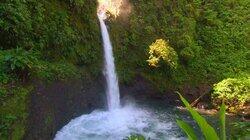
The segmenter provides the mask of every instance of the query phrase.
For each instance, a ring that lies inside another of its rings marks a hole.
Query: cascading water
[[[131,134],[141,134],[153,140],[165,140],[184,139],[180,133],[179,135],[179,130],[177,126],[173,125],[170,118],[172,118],[171,114],[167,113],[160,112],[154,111],[148,108],[138,108],[131,104],[127,104],[123,107],[120,107],[120,102],[118,82],[116,77],[114,61],[111,43],[109,37],[108,31],[104,21],[106,17],[105,16],[105,12],[99,12],[98,17],[100,21],[100,25],[103,39],[104,52],[105,60],[105,68],[104,73],[106,78],[107,86],[106,92],[109,111],[97,110],[93,111],[91,114],[83,115],[70,121],[70,122],[59,131],[57,133],[54,140],[123,140],[127,136]]]
[[[119,108],[120,104],[120,95],[119,91],[118,82],[115,70],[114,60],[113,56],[112,47],[110,40],[108,31],[104,21],[106,17],[104,12],[101,12],[97,14],[100,22],[101,32],[102,34],[104,51],[105,65],[104,73],[106,80],[107,86],[106,93],[107,95],[108,109],[111,110]]]

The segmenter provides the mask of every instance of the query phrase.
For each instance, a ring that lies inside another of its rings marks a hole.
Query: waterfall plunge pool
[[[139,102],[135,104],[131,103],[128,103],[119,109],[117,109],[110,111],[100,110],[96,110],[89,114],[86,114],[72,120],[57,133],[54,140],[123,140],[128,136],[132,134],[140,134],[151,140],[185,140],[187,139],[183,133],[179,128],[176,123],[176,119],[179,117],[189,123],[194,124],[187,112],[183,112],[179,111],[176,107],[172,106],[167,106],[163,103],[156,101],[147,101],[145,102]]]

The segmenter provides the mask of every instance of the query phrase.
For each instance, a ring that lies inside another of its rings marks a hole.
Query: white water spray
[[[106,80],[107,86],[106,90],[108,106],[108,109],[111,110],[119,108],[120,104],[120,96],[118,82],[115,70],[114,58],[113,55],[112,46],[110,40],[108,31],[104,21],[106,17],[104,11],[103,13],[99,13],[98,16],[100,23],[101,31],[103,40],[104,54],[105,62],[104,73]]]

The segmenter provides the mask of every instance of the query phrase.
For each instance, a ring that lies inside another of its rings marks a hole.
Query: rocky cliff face
[[[100,78],[93,81],[89,82],[82,80],[73,80],[65,82],[58,81],[50,84],[45,85],[45,83],[40,83],[36,84],[36,88],[34,92],[30,96],[29,110],[29,114],[26,134],[24,138],[26,140],[46,140],[53,139],[57,131],[61,129],[65,125],[72,119],[79,116],[83,114],[89,113],[97,108],[103,108],[105,103],[104,104],[105,98],[104,85],[101,78]]]

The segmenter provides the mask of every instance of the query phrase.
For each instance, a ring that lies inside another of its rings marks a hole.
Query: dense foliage
[[[20,80],[20,78],[28,78],[33,77],[49,79],[50,78],[66,78],[76,72],[74,67],[78,65],[81,66],[87,65],[98,61],[97,57],[100,56],[100,49],[98,49],[99,41],[99,34],[97,21],[95,17],[95,2],[90,2],[91,7],[82,5],[85,1],[81,0],[72,0],[63,2],[57,1],[16,0],[7,1],[9,0],[0,2],[0,35],[1,39],[0,50],[1,48],[0,57],[0,73],[1,81],[6,83],[12,78],[11,80]],[[92,18],[88,16],[92,14]],[[81,22],[82,19],[85,22]]]
[[[107,22],[110,26],[110,31],[112,40],[119,79],[121,83],[130,83],[136,75],[140,75],[149,80],[157,88],[161,91],[182,89],[185,84],[196,86],[202,83],[210,85],[217,83],[214,87],[213,100],[216,105],[220,104],[223,99],[230,109],[234,106],[241,106],[249,101],[250,49],[249,39],[250,29],[249,23],[250,5],[250,0],[214,0],[210,1],[204,0],[129,0],[132,7],[130,15],[122,15]],[[102,50],[96,10],[97,5],[95,0],[0,0],[0,7],[0,120],[0,139],[7,139],[11,137],[21,138],[25,130],[25,119],[27,115],[26,102],[32,85],[31,81],[42,80],[50,81],[57,80],[66,80],[70,78],[86,78],[82,75],[95,76],[101,73],[102,59]],[[148,64],[159,66],[156,68],[151,68]],[[12,135],[6,135],[12,130]]]
[[[212,95],[213,101],[214,104],[217,105],[222,102],[224,101],[227,105],[228,106],[230,111],[236,111],[242,108],[245,104],[250,102],[250,78],[248,77],[244,77],[240,79],[234,78],[229,78],[222,81],[214,85],[214,91]]]
[[[250,14],[249,7],[249,1],[245,0],[232,0],[220,1],[216,0],[212,1],[198,0],[193,1],[183,0],[179,1],[173,0],[166,0],[162,1],[154,0],[139,0],[141,1],[130,0],[133,7],[128,19],[124,19],[123,15],[119,18],[111,21],[111,27],[112,41],[115,48],[115,52],[118,68],[118,72],[120,80],[128,81],[138,74],[142,75],[153,82],[152,83],[162,91],[169,89],[173,89],[181,88],[183,84],[188,83],[193,87],[202,83],[213,84],[227,78],[232,78],[244,74],[249,75],[249,35],[250,31],[248,19]],[[169,40],[169,45],[176,51],[179,58],[178,67],[174,70],[164,66],[154,69],[148,66],[146,61],[149,57],[148,52],[148,47],[159,38],[165,40]],[[125,69],[123,66],[127,66]]]
[[[160,60],[162,60],[166,63],[172,68],[176,68],[177,66],[178,57],[176,53],[173,48],[170,47],[168,43],[165,40],[159,39],[157,41],[150,46],[149,47],[149,51],[150,57],[149,55],[149,60],[147,60],[150,66],[157,67],[159,64]]]

